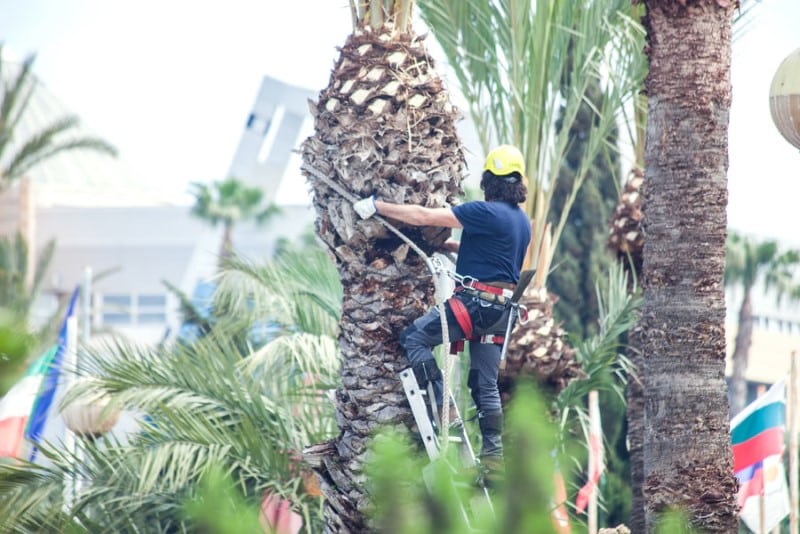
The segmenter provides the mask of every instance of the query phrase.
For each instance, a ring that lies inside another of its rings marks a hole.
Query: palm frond
[[[421,14],[443,51],[469,104],[470,114],[481,137],[482,148],[486,152],[494,142],[515,144],[524,151],[529,179],[528,214],[533,219],[534,237],[530,251],[536,254],[544,237],[545,225],[560,169],[559,165],[569,147],[570,128],[559,126],[572,124],[583,104],[591,103],[595,116],[583,159],[574,177],[572,189],[557,220],[547,257],[552,257],[575,197],[596,157],[607,148],[607,136],[615,129],[621,106],[638,91],[644,71],[639,64],[624,59],[640,57],[644,32],[634,30],[630,2],[611,0],[587,2],[553,2],[546,0],[515,2],[487,2],[480,0],[426,0],[419,3]],[[605,86],[601,101],[592,103],[587,99],[588,88],[598,80]]]
[[[236,316],[249,323],[271,321],[284,326],[291,325],[300,331],[317,334],[335,335],[341,311],[342,290],[338,275],[331,261],[322,250],[316,249],[307,252],[288,251],[269,264],[261,266],[241,257],[233,257],[226,262],[224,270],[218,277],[218,287],[215,297],[215,304],[229,316]]]
[[[587,376],[586,378],[573,380],[560,393],[556,401],[558,410],[562,417],[562,432],[572,411],[585,420],[582,407],[587,394],[592,390],[609,390],[621,396],[624,394],[624,385],[631,370],[631,363],[624,354],[623,336],[635,323],[641,298],[637,289],[629,290],[628,275],[619,263],[615,263],[610,266],[605,290],[601,295],[601,288],[597,287],[598,295],[600,328],[596,335],[580,343],[576,343],[576,357]]]
[[[53,132],[45,131],[26,141],[13,157],[3,172],[5,180],[10,181],[23,175],[33,167],[61,153],[76,150],[90,150],[116,157],[117,153],[116,148],[104,140],[92,137],[85,137],[72,139],[59,142],[54,139],[60,132],[75,126],[70,125]]]
[[[6,150],[13,138],[14,132],[26,110],[33,93],[35,82],[32,75],[32,67],[35,60],[35,55],[29,55],[21,63],[15,76],[8,81],[3,81],[3,97],[0,103],[0,157],[4,156]],[[0,63],[6,71],[8,67],[3,65],[2,57],[0,54]]]

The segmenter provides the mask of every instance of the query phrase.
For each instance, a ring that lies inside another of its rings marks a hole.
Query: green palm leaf
[[[0,59],[0,75],[3,85],[0,103],[0,160],[3,164],[0,168],[0,191],[4,190],[14,181],[39,164],[61,153],[77,150],[90,150],[116,157],[117,149],[106,141],[98,137],[88,136],[78,132],[80,121],[77,116],[71,115],[53,118],[49,124],[24,139],[17,139],[17,130],[22,120],[29,113],[28,108],[35,91],[36,81],[32,70],[36,55],[30,55],[24,59],[20,65],[16,66],[14,72],[9,72],[9,66]],[[8,152],[11,147],[15,147],[13,153]]]

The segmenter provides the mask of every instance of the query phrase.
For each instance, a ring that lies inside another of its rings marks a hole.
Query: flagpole
[[[597,516],[598,500],[598,485],[594,485],[589,496],[588,511],[588,534],[596,534],[598,526]],[[594,428],[598,421],[599,415],[598,393],[595,389],[589,392],[589,410],[590,428]],[[590,454],[588,461],[588,470],[590,474],[595,472],[598,468],[598,464],[599,458],[595,458],[595,454]]]
[[[84,270],[84,276],[81,309],[82,322],[81,335],[81,342],[85,348],[87,346],[91,333],[91,327],[92,315],[91,311],[92,295],[92,268],[87,266]]]
[[[763,486],[760,491],[759,498],[759,534],[767,534],[765,529],[766,517],[766,509],[765,494]],[[756,398],[760,397],[764,394],[766,390],[766,386],[760,383],[757,387]]]
[[[78,325],[76,316],[69,316],[66,321],[66,338],[65,357],[62,363],[62,369],[66,370],[65,377],[67,381],[67,387],[64,389],[68,389],[72,382],[72,378],[68,378],[73,371],[76,360],[78,335],[77,327]],[[76,496],[77,484],[77,473],[76,469],[72,469],[67,475],[64,486],[63,503],[64,509],[68,514],[74,504]],[[67,428],[64,435],[64,446],[71,458],[75,458],[76,449],[75,434]]]
[[[70,384],[74,384],[79,377],[80,370],[79,367],[79,345],[81,350],[87,350],[91,332],[92,308],[91,310],[92,296],[92,268],[89,266],[85,266],[83,276],[83,285],[81,289],[80,324],[77,324],[75,330],[75,344],[73,358],[72,362],[73,366]],[[75,443],[74,446],[73,461],[75,466],[73,483],[74,493],[76,497],[80,492],[84,484],[84,480],[77,476],[77,469],[80,463],[84,462],[84,449]],[[72,435],[74,441],[75,437],[74,432],[68,431],[68,434]]]
[[[791,356],[788,412],[789,446],[790,495],[790,532],[794,533],[799,532],[798,527],[798,441],[797,435],[798,431],[798,420],[797,416],[798,400],[798,366],[797,355],[796,351],[792,351]]]

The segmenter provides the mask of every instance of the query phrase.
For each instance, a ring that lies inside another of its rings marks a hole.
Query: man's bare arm
[[[450,238],[443,243],[441,248],[446,251],[456,254],[459,252],[460,242],[454,239]]]
[[[415,226],[434,226],[452,228],[462,228],[462,226],[450,208],[429,208],[417,205],[407,205],[390,203],[379,200],[375,200],[375,207],[380,215],[400,221]]]

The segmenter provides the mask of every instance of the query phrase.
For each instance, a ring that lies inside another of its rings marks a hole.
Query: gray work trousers
[[[496,413],[502,411],[498,385],[498,377],[501,353],[501,345],[469,341],[470,369],[468,384],[479,415],[483,413]],[[434,307],[403,331],[400,338],[400,342],[406,353],[407,358],[412,366],[428,361],[435,365],[432,349],[442,343],[442,331],[439,311],[439,307]],[[474,296],[460,293],[455,296],[463,302],[472,320],[473,325],[478,328],[494,324],[499,320],[504,312],[502,308],[488,303]],[[465,335],[449,306],[445,305],[449,342],[464,339]],[[442,381],[432,381],[438,404],[442,405]],[[497,334],[504,334],[504,330]]]

